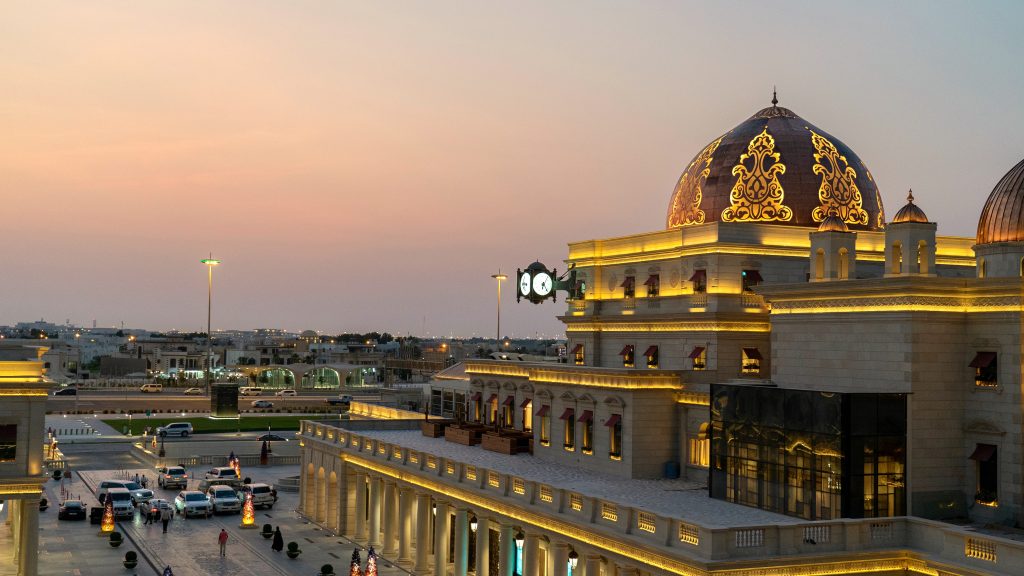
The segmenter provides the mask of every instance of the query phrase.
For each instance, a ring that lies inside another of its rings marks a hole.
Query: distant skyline
[[[870,168],[891,218],[911,189],[941,235],[973,236],[982,205],[998,179],[1024,156],[1024,41],[1019,32],[1024,6],[1021,2],[860,2],[854,3],[760,2],[353,2],[185,1],[169,3],[71,2],[16,3],[0,10],[0,178],[4,215],[0,325],[43,318],[55,323],[206,331],[206,270],[199,260],[210,254],[224,262],[214,272],[213,329],[255,328],[494,337],[497,269],[511,276],[502,287],[502,333],[519,337],[562,334],[563,294],[556,304],[515,304],[513,272],[537,259],[562,271],[568,242],[662,230],[673,185],[686,164],[706,144],[768,104],[775,85],[782,105],[847,143]]]

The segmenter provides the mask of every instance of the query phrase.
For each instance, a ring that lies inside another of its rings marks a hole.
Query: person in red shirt
[[[228,540],[229,536],[227,532],[222,528],[218,537],[218,539],[220,550],[220,554],[222,557],[226,556],[226,544]]]

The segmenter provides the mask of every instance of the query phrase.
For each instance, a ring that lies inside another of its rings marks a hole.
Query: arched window
[[[929,274],[928,267],[927,243],[923,240],[921,240],[918,245],[917,256],[918,274]]]
[[[978,264],[978,271],[977,269],[978,278],[986,278],[986,262],[984,258],[980,258]]]
[[[902,270],[902,248],[901,243],[897,242],[892,245],[892,265],[891,274],[900,274]]]
[[[824,278],[825,272],[825,255],[823,249],[818,249],[815,256],[815,279],[820,280]]]
[[[849,256],[847,248],[840,248],[838,256],[839,261],[838,264],[838,278],[842,280],[848,279],[849,275]]]

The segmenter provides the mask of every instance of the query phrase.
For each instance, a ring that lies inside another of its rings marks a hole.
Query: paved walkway
[[[270,548],[271,540],[264,539],[257,529],[239,529],[240,515],[215,516],[208,519],[174,517],[165,535],[159,525],[146,525],[138,518],[117,525],[126,538],[125,544],[116,549],[109,546],[107,537],[97,537],[98,527],[86,521],[57,521],[57,513],[61,484],[50,480],[45,487],[51,508],[40,515],[40,573],[48,576],[69,575],[75,576],[146,575],[161,574],[151,566],[171,566],[175,576],[316,576],[322,564],[331,563],[338,574],[347,574],[349,561],[355,545],[346,539],[328,533],[299,517],[295,511],[299,494],[282,492],[274,509],[256,511],[256,525],[270,523],[281,528],[286,544],[292,540],[299,543],[302,554],[294,561]],[[89,506],[99,505],[88,485],[115,476],[119,471],[83,471],[72,484],[64,483],[64,488],[78,496]],[[244,474],[257,482],[274,483],[278,478],[298,475],[298,468],[293,466],[242,469]],[[121,565],[125,552],[136,549],[140,562],[135,570],[127,570]],[[225,559],[219,556],[217,537],[222,527],[230,534]],[[381,562],[379,566],[381,576],[405,576],[408,572]],[[0,524],[0,548],[10,541],[9,528]],[[173,501],[177,491],[156,489],[157,497]],[[141,468],[127,471],[132,477],[136,472],[154,478],[155,471]],[[0,576],[16,573],[8,566],[0,565]],[[200,468],[189,473],[203,474]],[[363,550],[361,556],[365,562],[366,554]]]

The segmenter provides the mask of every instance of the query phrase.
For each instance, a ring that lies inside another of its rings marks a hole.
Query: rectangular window
[[[635,295],[635,280],[634,276],[626,276],[620,287],[624,288],[623,289],[623,298],[633,298]]]
[[[528,432],[532,431],[533,416],[532,407],[532,399],[525,399],[521,405],[522,415],[523,431]]]
[[[998,506],[998,477],[997,446],[989,444],[977,444],[975,449],[970,458],[976,462],[977,484],[977,489],[974,502],[988,506]]]
[[[540,443],[544,446],[548,446],[550,443],[550,405],[543,405],[536,415],[540,418]]]
[[[654,514],[647,512],[639,512],[637,518],[637,525],[638,529],[651,533],[656,533],[656,520]]]
[[[582,424],[582,444],[581,449],[584,454],[592,454],[593,448],[593,412],[590,410],[584,410],[579,419],[580,424]]]
[[[968,367],[975,368],[975,382],[976,386],[985,387],[993,387],[998,385],[997,356],[997,352],[978,352]]]
[[[9,462],[16,460],[17,438],[17,424],[5,424],[0,426],[0,462]]]
[[[632,345],[626,345],[620,352],[620,354],[623,358],[623,367],[629,368],[633,368],[635,365],[635,361],[634,357],[635,353],[634,346]]]
[[[512,487],[514,493],[521,495],[525,495],[525,481],[521,478],[513,478]]]
[[[488,423],[490,425],[496,425],[498,422],[498,394],[491,394],[488,401],[489,414]]]
[[[760,373],[761,367],[762,356],[757,348],[742,348],[742,368],[741,372],[745,374],[756,374]]]
[[[561,417],[560,418],[563,422],[563,445],[566,450],[571,451],[575,451],[575,412],[573,408],[566,408]]]
[[[613,459],[621,459],[622,451],[622,428],[621,415],[613,413],[605,423],[605,426],[609,428],[609,457]]]
[[[710,440],[705,438],[696,437],[689,440],[689,464],[693,466],[705,467],[709,467],[710,444]]]
[[[645,284],[647,291],[647,298],[656,297],[659,295],[660,283],[659,275],[653,273],[647,280]]]
[[[617,506],[613,504],[605,502],[601,502],[601,515],[602,519],[608,520],[613,522],[617,521]]]
[[[540,485],[539,490],[539,496],[541,501],[546,502],[553,502],[553,496],[551,487],[546,485]]]
[[[575,365],[585,365],[585,348],[584,344],[577,344],[573,349],[572,353],[573,353]]]
[[[478,422],[482,422],[483,415],[483,411],[482,394],[479,392],[475,392],[471,397],[472,407],[473,421]]]
[[[579,494],[571,493],[570,496],[570,506],[572,510],[577,511],[582,511],[582,498]]]
[[[692,360],[692,370],[705,370],[707,361],[707,352],[706,347],[697,346],[693,348],[688,357]]]
[[[652,346],[654,345],[648,347],[644,354],[646,359],[647,367],[650,369],[654,369],[658,368],[659,362],[658,346]]]
[[[696,269],[689,280],[691,282],[694,293],[702,293],[706,292],[707,284],[707,279],[706,270],[702,269]]]
[[[514,424],[513,420],[514,416],[514,396],[510,395],[506,399],[502,407],[502,425],[506,428],[513,428]]]
[[[757,270],[742,270],[742,287],[743,291],[749,291],[753,289],[753,287],[758,285],[764,281]]]

